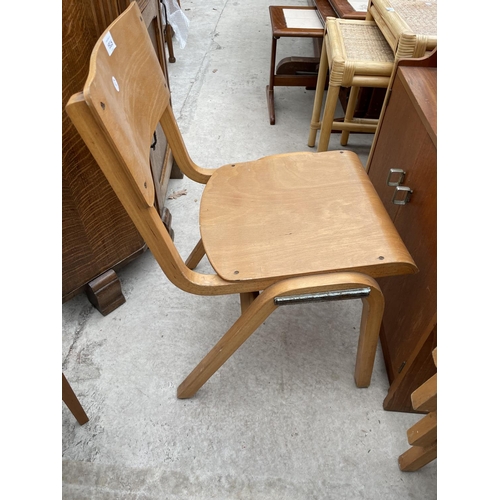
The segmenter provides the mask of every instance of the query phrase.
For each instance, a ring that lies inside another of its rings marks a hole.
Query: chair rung
[[[366,123],[361,123],[353,121],[349,122],[340,122],[334,121],[332,124],[331,130],[339,130],[353,132],[375,132],[378,124]]]

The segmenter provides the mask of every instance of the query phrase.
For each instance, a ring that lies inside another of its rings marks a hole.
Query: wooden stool
[[[281,60],[276,67],[276,56],[277,40],[282,37],[323,38],[323,27],[314,29],[310,28],[300,28],[288,27],[285,17],[284,9],[313,12],[319,13],[317,9],[313,7],[303,7],[269,6],[271,22],[272,34],[271,65],[270,66],[270,77],[269,84],[266,88],[270,124],[275,125],[274,86],[295,86],[316,87],[317,73],[319,59],[315,57],[289,57]],[[323,23],[322,16],[318,14],[319,24]],[[333,9],[330,14],[334,16]]]
[[[354,119],[354,113],[359,87],[388,88],[394,65],[394,53],[375,22],[337,19],[328,19],[326,24],[311,123],[308,144],[311,148],[315,146],[317,132],[320,128],[318,151],[327,151],[331,130],[342,130],[341,145],[347,145],[348,132],[375,132],[378,120]],[[343,123],[333,120],[341,87],[352,87]],[[330,73],[327,96],[321,121],[320,119],[324,90],[328,72]]]
[[[346,146],[350,132],[364,132],[375,133],[379,120],[356,119],[354,115],[359,87],[370,87],[387,89],[393,76],[394,65],[399,59],[422,57],[437,46],[437,0],[369,0],[366,21],[339,19],[328,19],[326,23],[322,54],[319,71],[308,144],[311,148],[315,145],[317,130],[320,129],[318,152],[326,151],[332,129],[342,131],[340,144]],[[340,87],[350,87],[351,90],[343,122],[334,120],[335,109],[339,98]],[[322,119],[320,120],[324,84],[329,69],[330,75],[327,96]]]

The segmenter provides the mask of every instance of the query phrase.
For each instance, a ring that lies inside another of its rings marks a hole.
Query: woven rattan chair
[[[201,168],[192,161],[186,149],[170,104],[170,93],[139,9],[135,2],[116,19],[98,41],[91,55],[89,75],[82,92],[73,95],[66,107],[68,114],[163,271],[173,284],[187,292],[200,295],[239,294],[242,314],[239,318],[178,388],[178,398],[190,398],[209,379],[278,306],[310,301],[362,298],[363,308],[354,379],[359,388],[370,384],[384,304],[383,296],[374,278],[413,273],[416,268],[357,156],[349,151],[280,154],[242,163],[227,164],[215,169]],[[200,203],[199,223],[201,239],[184,263],[154,205],[155,191],[149,161],[151,139],[159,122],[162,126],[178,166],[192,180],[206,185]],[[202,274],[194,270],[205,254],[216,273]]]
[[[421,0],[373,0],[369,3],[366,21],[359,21],[330,18],[326,20],[323,44],[308,142],[309,147],[315,147],[317,131],[321,130],[317,151],[327,151],[331,130],[342,131],[340,145],[347,145],[350,132],[362,132],[375,133],[379,120],[373,119],[353,118],[360,87],[388,88],[393,75],[394,63],[401,58],[420,57],[437,45],[435,0],[428,2]],[[334,117],[339,97],[340,87],[351,87],[344,121],[335,121]],[[327,95],[321,120],[324,90],[329,71],[329,81]],[[403,15],[408,17],[408,22],[403,19]]]

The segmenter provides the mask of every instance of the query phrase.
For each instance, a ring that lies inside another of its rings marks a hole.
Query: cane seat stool
[[[314,148],[318,129],[320,134],[317,152],[327,151],[331,130],[342,130],[340,144],[346,146],[349,132],[376,132],[378,119],[353,118],[359,87],[388,88],[394,65],[394,53],[375,21],[363,21],[328,18],[326,22],[315,96],[309,134],[308,145]],[[343,121],[334,121],[335,112],[339,98],[340,87],[351,87],[348,101]],[[327,94],[323,109],[323,115],[320,121],[324,90],[328,73],[329,77]]]
[[[169,90],[137,4],[133,2],[110,26],[97,42],[91,56],[89,75],[83,91],[72,96],[66,106],[68,114],[163,271],[172,283],[185,292],[200,295],[239,295],[242,314],[180,385],[177,392],[179,399],[192,397],[277,307],[311,301],[356,298],[362,300],[363,306],[354,377],[357,387],[367,387],[370,383],[385,301],[375,278],[415,273],[417,269],[356,154],[348,151],[288,153],[269,156],[253,161],[227,164],[215,169],[202,168],[193,162],[186,148],[172,110]],[[201,239],[184,262],[154,205],[155,191],[149,161],[151,139],[158,123],[162,126],[177,163],[185,175],[193,181],[206,185],[200,203],[199,220]],[[202,274],[195,269],[205,254],[215,273]]]
[[[367,15],[367,19],[376,21],[385,38],[393,50],[396,60],[403,58],[418,58],[423,57],[437,47],[437,0],[370,0]]]
[[[326,20],[322,54],[308,140],[309,147],[315,147],[318,128],[321,131],[317,151],[327,151],[331,130],[342,131],[340,143],[343,147],[347,144],[350,132],[364,132],[375,133],[379,120],[353,118],[359,87],[388,88],[393,77],[395,62],[402,58],[411,58],[422,57],[437,46],[437,0],[369,0],[366,21],[354,21],[331,18]],[[335,111],[341,86],[351,88],[343,122],[334,120]],[[328,72],[330,72],[326,101],[324,105],[323,116],[320,120],[324,89]]]

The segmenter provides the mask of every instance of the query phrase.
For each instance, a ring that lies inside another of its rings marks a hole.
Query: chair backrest
[[[148,35],[144,36],[145,25],[138,7],[134,5],[103,34],[97,43],[91,55],[89,74],[83,91],[85,100],[109,141],[117,146],[116,154],[120,159],[126,173],[130,175],[131,185],[150,207],[154,205],[154,186],[150,166],[150,146],[154,132],[170,100],[169,89]]]
[[[155,189],[150,166],[150,147],[156,127],[160,122],[177,163],[186,175],[199,182],[207,182],[212,172],[196,166],[189,157],[170,105],[170,94],[166,80],[156,55],[139,8],[134,1],[109,27],[97,42],[91,55],[89,73],[83,92],[73,95],[66,107],[66,111],[129,215],[162,268],[171,281],[182,289],[191,291],[197,274],[187,268],[174,245],[154,205]]]

